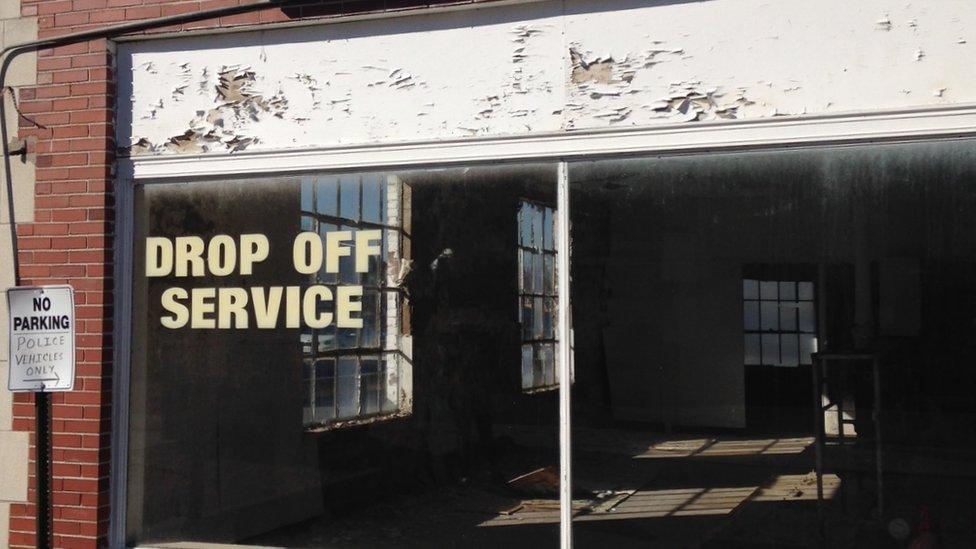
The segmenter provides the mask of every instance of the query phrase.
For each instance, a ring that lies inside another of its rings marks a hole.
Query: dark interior
[[[806,547],[824,539],[829,546],[906,547],[919,537],[934,536],[953,547],[976,542],[976,448],[974,344],[976,337],[976,149],[968,140],[622,159],[571,163],[572,287],[575,369],[573,389],[574,527],[578,546]],[[489,167],[401,172],[396,177],[411,191],[411,271],[404,279],[412,341],[412,409],[401,417],[373,417],[344,428],[302,429],[299,330],[235,334],[201,331],[191,337],[156,327],[158,292],[174,280],[137,281],[134,344],[134,410],[129,474],[144,480],[129,492],[129,537],[142,542],[212,541],[305,547],[555,545],[558,535],[557,485],[550,473],[558,463],[556,390],[524,390],[519,378],[524,317],[520,311],[519,208],[524,200],[555,207],[555,165],[501,165]],[[300,179],[264,183],[238,182],[193,183],[201,190],[189,201],[184,190],[148,191],[136,242],[144,235],[268,232],[284,246],[298,229],[298,212],[269,232],[265,220],[297,205]],[[290,276],[272,263],[251,282]],[[822,364],[823,397],[814,398],[816,365]],[[818,424],[823,426],[820,467],[816,460]],[[210,397],[215,378],[225,385],[219,397]],[[261,209],[264,218],[232,212]],[[823,497],[817,496],[816,470],[820,469]]]

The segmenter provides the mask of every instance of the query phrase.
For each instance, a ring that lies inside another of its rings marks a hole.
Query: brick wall
[[[113,179],[115,154],[114,131],[115,84],[113,44],[105,39],[37,51],[37,85],[19,89],[21,138],[36,137],[36,174],[33,222],[17,224],[21,284],[70,284],[75,288],[77,361],[75,391],[52,394],[52,463],[53,538],[55,547],[104,547],[109,521],[109,477],[112,352],[112,263],[114,227]],[[39,39],[126,22],[254,2],[251,0],[21,0],[21,16],[36,18]],[[286,22],[301,18],[340,16],[358,12],[420,8],[435,4],[465,4],[471,1],[351,1],[338,5],[313,2],[157,29],[151,32],[170,32]],[[12,429],[32,433],[28,502],[10,505],[10,546],[33,547],[35,543],[34,415],[33,397],[27,393],[14,396]]]

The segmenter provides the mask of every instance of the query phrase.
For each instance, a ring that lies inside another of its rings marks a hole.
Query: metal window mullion
[[[573,544],[572,539],[571,410],[571,351],[570,270],[570,206],[568,165],[564,160],[558,163],[557,182],[557,230],[558,240],[556,253],[558,279],[557,294],[564,297],[558,301],[558,324],[559,354],[557,364],[560,372],[559,393],[559,438],[560,462],[560,549],[571,549]]]

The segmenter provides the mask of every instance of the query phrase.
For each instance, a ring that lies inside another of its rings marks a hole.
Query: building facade
[[[226,543],[296,546],[557,543],[560,520],[552,505],[558,446],[560,372],[571,371],[577,544],[784,542],[826,508],[829,541],[859,547],[933,532],[961,545],[976,535],[968,458],[973,447],[971,345],[976,319],[972,304],[976,81],[970,62],[976,43],[976,5],[961,0],[934,3],[705,1],[248,2],[244,0],[9,0],[0,7],[4,45],[243,4],[254,8],[19,52],[3,76],[9,169],[2,218],[5,285],[71,284],[76,294],[76,389],[52,395],[52,542],[57,548]],[[0,411],[0,539],[15,548],[36,546],[35,403],[30,394],[2,392]],[[932,468],[948,471],[950,485],[923,479]],[[758,526],[770,517],[785,525],[782,533]],[[811,414],[811,387],[826,409]],[[820,471],[820,497],[806,475]],[[832,381],[822,395],[816,372]],[[886,365],[872,373],[862,359]],[[857,443],[842,455],[845,435]]]

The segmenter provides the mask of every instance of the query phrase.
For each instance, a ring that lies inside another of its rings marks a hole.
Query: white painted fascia
[[[835,145],[879,141],[900,141],[971,136],[976,135],[976,104],[868,112],[674,124],[638,128],[586,130],[514,136],[461,138],[457,139],[262,151],[133,157],[118,159],[119,176],[132,180],[184,180],[192,178],[237,175],[278,174],[367,168],[411,167],[505,161],[572,160],[619,155],[692,153],[696,152],[794,146]]]

